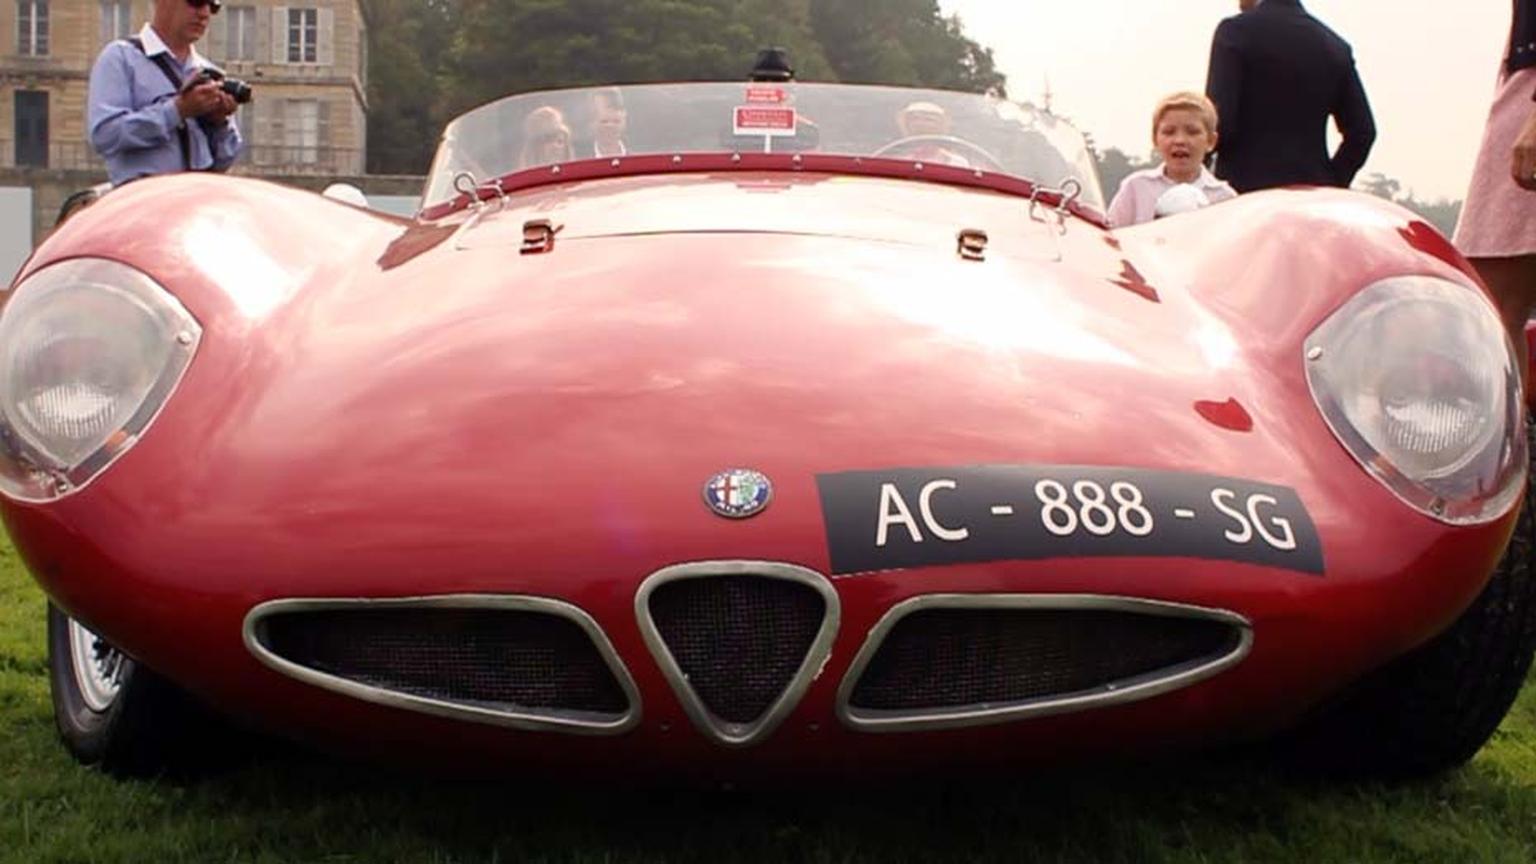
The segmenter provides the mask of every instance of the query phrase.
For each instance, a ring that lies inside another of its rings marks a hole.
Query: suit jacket
[[[1207,90],[1220,112],[1216,174],[1242,192],[1278,186],[1300,184],[1348,187],[1366,160],[1376,134],[1373,116],[1348,43],[1306,12],[1298,0],[1264,0],[1256,9],[1221,21],[1213,39]],[[1326,125],[1331,115],[1344,137],[1336,154],[1328,154]]]
[[[1536,66],[1536,0],[1514,0],[1510,40],[1505,59],[1506,68],[1509,73]]]

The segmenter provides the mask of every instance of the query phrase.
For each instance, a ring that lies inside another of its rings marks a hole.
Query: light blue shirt
[[[103,49],[91,71],[88,99],[88,125],[91,144],[106,161],[111,182],[115,185],[146,175],[178,172],[186,169],[178,131],[183,122],[175,106],[176,89],[152,57],[163,53],[186,81],[200,68],[213,66],[193,49],[186,64],[180,63],[148,23],[138,34],[146,50],[142,52],[125,40],[114,40]],[[185,121],[192,169],[224,171],[237,157],[243,144],[233,116],[224,126],[213,128],[193,117]]]

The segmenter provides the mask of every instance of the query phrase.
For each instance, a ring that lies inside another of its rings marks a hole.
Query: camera
[[[229,95],[239,104],[245,104],[250,102],[252,98],[252,88],[248,83],[240,79],[228,76],[220,70],[213,68],[203,68],[188,86],[195,86],[210,81],[219,82],[220,88],[223,92]]]

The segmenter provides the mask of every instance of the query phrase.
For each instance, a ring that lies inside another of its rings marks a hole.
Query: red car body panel
[[[113,193],[43,245],[28,268],[75,256],[104,256],[137,266],[177,296],[205,328],[196,360],[144,438],[84,490],[44,506],[4,502],[6,527],[54,602],[139,659],[232,713],[343,749],[484,764],[528,764],[801,770],[1180,746],[1271,731],[1447,625],[1482,587],[1505,546],[1515,514],[1482,526],[1449,527],[1410,510],[1354,462],[1325,425],[1308,392],[1300,348],[1307,334],[1355,291],[1385,277],[1424,273],[1475,286],[1466,264],[1397,206],[1323,189],[1266,193],[1118,233],[999,192],[879,178],[759,170],[569,182],[526,189],[477,213],[406,223],[257,181],[186,176],[145,181]],[[633,597],[645,576],[679,562],[760,559],[832,573],[815,475],[860,469],[988,464],[1120,466],[1243,478],[1295,488],[1322,540],[1324,573],[1179,557],[1059,558],[921,567],[834,577],[843,615],[829,661],[784,725],[758,746],[729,751],[693,730],[640,636]],[[1185,688],[1131,704],[962,730],[876,734],[845,729],[834,712],[835,691],[870,629],[897,601],[932,593],[1090,594],[1154,599],[1232,611],[1253,622],[1253,651],[1237,666]],[[240,639],[244,616],[261,601],[294,597],[399,597],[467,593],[555,596],[586,610],[605,632],[640,690],[643,716],[636,729],[610,738],[523,731],[457,721],[356,701],[280,675],[255,660]],[[774,503],[752,520],[722,520],[700,501],[705,479],[731,466],[752,466],[775,480]],[[562,226],[550,252],[520,255],[523,222],[540,217]],[[961,228],[987,231],[986,261],[955,254]]]

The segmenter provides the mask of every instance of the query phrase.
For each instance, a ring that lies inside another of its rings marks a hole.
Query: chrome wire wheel
[[[74,678],[85,706],[95,713],[106,713],[119,697],[122,688],[123,676],[129,662],[124,654],[90,630],[71,618],[69,625],[70,649]]]
[[[76,761],[119,777],[151,778],[172,774],[196,775],[221,758],[230,740],[214,716],[206,712],[193,698],[49,602],[47,611],[48,675],[55,723],[64,746]]]

